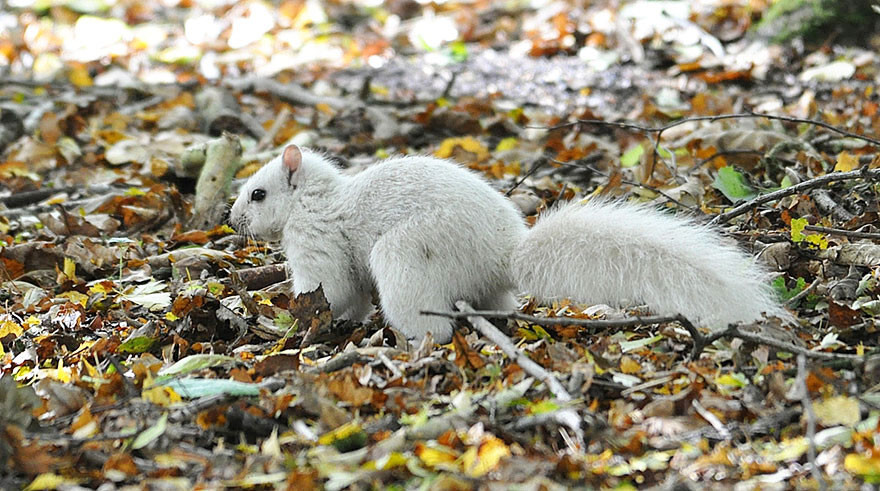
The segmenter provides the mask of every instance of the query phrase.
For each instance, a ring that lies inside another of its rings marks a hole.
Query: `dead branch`
[[[691,359],[696,359],[705,348],[721,338],[737,338],[771,347],[794,354],[802,354],[807,357],[824,360],[849,360],[859,362],[864,359],[862,356],[814,351],[760,334],[743,331],[739,325],[733,325],[724,330],[705,335],[684,316],[649,316],[610,320],[567,318],[552,318],[532,316],[515,311],[472,311],[446,312],[422,311],[422,315],[433,315],[456,319],[477,316],[485,318],[503,318],[511,320],[520,320],[539,325],[550,326],[555,325],[584,327],[596,330],[631,327],[640,325],[676,322],[687,330],[693,341]]]
[[[230,183],[241,163],[240,159],[242,150],[238,137],[225,132],[221,137],[207,143],[205,161],[198,178],[192,216],[190,223],[190,227],[208,230],[220,222],[226,207],[226,200],[229,194]]]
[[[805,230],[813,231],[833,235],[838,235],[853,238],[861,239],[880,240],[880,233],[863,232],[857,231],[852,231],[844,229],[835,228],[811,225],[805,225]]]
[[[857,179],[880,179],[880,169],[865,169],[828,174],[811,179],[783,189],[762,195],[741,204],[726,212],[720,214],[711,220],[711,225],[717,225],[725,223],[731,219],[746,213],[751,210],[765,203],[776,200],[824,185],[830,182]]]
[[[512,341],[493,325],[481,316],[477,315],[475,310],[466,302],[458,301],[455,306],[463,313],[469,314],[468,321],[482,334],[498,346],[512,360],[528,374],[544,382],[552,394],[562,402],[572,401],[572,397],[557,379],[540,365],[532,360],[514,345]],[[583,431],[581,427],[581,418],[574,409],[564,408],[555,413],[555,418],[557,422],[571,429],[577,436],[580,442],[583,437]]]

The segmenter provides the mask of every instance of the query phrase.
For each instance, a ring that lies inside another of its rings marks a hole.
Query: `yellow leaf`
[[[41,323],[40,319],[33,315],[31,315],[22,323],[27,326],[28,329],[32,327],[35,327],[41,325]]]
[[[89,298],[89,296],[76,291],[69,291],[58,295],[56,297],[69,299],[73,303],[77,304],[83,307],[85,307]]]
[[[452,464],[456,461],[457,457],[454,451],[450,449],[425,446],[417,446],[415,453],[424,464],[430,467],[435,467],[439,465],[448,465]]]
[[[80,363],[85,369],[86,374],[90,377],[95,378],[99,378],[101,374],[98,371],[95,367],[88,362],[86,358],[80,358]]]
[[[858,400],[854,397],[842,396],[835,396],[815,403],[813,407],[816,415],[817,421],[824,426],[830,426],[841,425],[852,426],[856,424],[861,420],[859,404]]]
[[[845,151],[844,151],[837,155],[837,161],[833,171],[840,172],[848,172],[857,169],[859,165],[859,158]]]
[[[167,312],[165,315],[165,319],[169,321],[175,321],[179,319],[178,315],[177,317],[173,312]]]
[[[800,242],[804,240],[804,236],[803,231],[805,227],[808,223],[807,219],[803,218],[796,219],[791,219],[791,237],[794,242]]]
[[[518,143],[517,139],[513,137],[509,137],[501,140],[496,147],[495,151],[503,151],[512,149],[516,147]]]
[[[620,371],[626,374],[632,374],[637,373],[641,370],[641,366],[638,362],[627,356],[623,356],[620,361]]]
[[[88,70],[85,66],[80,65],[72,68],[69,76],[69,80],[74,86],[81,87],[85,87],[92,86],[93,82]]]
[[[321,112],[328,115],[333,115],[337,112],[333,108],[333,107],[326,103],[321,102],[315,105],[315,109],[316,109]]]
[[[63,363],[63,358],[59,358],[59,364],[55,372],[54,378],[59,381],[65,383],[69,383],[72,378],[71,371],[69,367],[65,367]]]
[[[97,283],[91,286],[89,290],[93,294],[97,293],[106,294],[111,292],[112,290],[106,286],[102,281],[101,283]]]
[[[322,445],[329,445],[338,440],[346,438],[362,430],[359,424],[354,422],[350,422],[344,424],[333,430],[323,435],[319,438],[318,443]]]
[[[72,258],[65,257],[64,260],[63,272],[68,279],[76,283],[75,269],[76,271],[76,264]]]
[[[459,153],[463,151],[468,153],[474,156],[468,160],[475,162],[481,162],[489,158],[489,151],[482,143],[471,137],[461,137],[459,138],[449,138],[443,141],[440,146],[435,152],[435,156],[442,158],[449,158],[455,154],[457,148]]]
[[[375,84],[371,84],[370,86],[370,90],[373,94],[380,95],[384,96],[389,94],[390,92],[389,88],[387,87]]]
[[[71,481],[64,477],[53,473],[44,473],[36,477],[25,489],[26,491],[53,490],[58,488],[65,484],[75,484],[75,481]]]
[[[462,455],[461,459],[464,470],[468,475],[475,477],[479,477],[483,476],[497,467],[502,458],[506,457],[511,455],[510,449],[503,441],[495,437],[491,437],[479,445],[479,449],[471,448]]]
[[[824,235],[820,234],[810,234],[805,237],[805,241],[809,244],[814,247],[818,247],[819,249],[824,250],[828,248],[828,240]]]
[[[770,458],[773,461],[779,462],[788,461],[793,461],[798,459],[806,453],[809,448],[809,441],[803,437],[796,437],[791,439],[781,441],[777,449],[766,457]]]
[[[398,467],[404,467],[407,462],[407,457],[399,452],[392,452],[384,458],[377,461],[376,462],[378,468],[384,470],[389,470]]]
[[[12,334],[16,338],[23,334],[23,330],[21,326],[15,322],[7,319],[0,321],[0,338],[6,337],[7,335]]]
[[[141,397],[146,401],[165,407],[181,402],[182,400],[181,396],[168,386],[154,386],[146,389],[142,390]]]
[[[874,458],[859,454],[854,453],[846,455],[844,462],[844,468],[851,473],[863,476],[876,476],[880,475],[880,458]]]

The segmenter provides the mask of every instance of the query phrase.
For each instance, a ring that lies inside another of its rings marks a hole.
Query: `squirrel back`
[[[353,176],[344,175],[323,156],[291,146],[255,174],[241,190],[229,217],[238,230],[270,238],[281,238],[297,293],[310,291],[321,285],[335,315],[362,321],[370,311],[373,288],[378,291],[382,311],[387,321],[410,338],[421,338],[429,332],[441,343],[451,338],[452,324],[447,319],[419,315],[422,310],[449,311],[458,299],[486,309],[513,309],[516,305],[514,293],[528,293],[545,300],[570,298],[578,302],[615,304],[643,302],[659,314],[681,313],[694,322],[710,327],[759,319],[763,313],[788,317],[763,281],[763,271],[745,254],[719,236],[715,230],[641,206],[602,201],[564,205],[542,216],[529,231],[518,209],[478,175],[452,162],[424,156],[395,158],[378,163]]]

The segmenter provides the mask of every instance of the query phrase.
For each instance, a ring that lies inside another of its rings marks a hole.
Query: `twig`
[[[648,324],[659,324],[671,322],[677,322],[689,332],[693,342],[691,359],[696,359],[705,348],[721,338],[737,338],[771,347],[794,354],[801,354],[809,358],[825,360],[848,360],[860,362],[865,357],[857,355],[814,351],[760,334],[742,331],[738,325],[733,325],[725,329],[706,335],[702,334],[697,327],[682,315],[670,316],[649,316],[610,320],[569,318],[565,317],[553,318],[532,316],[515,311],[484,311],[450,312],[420,311],[422,315],[432,315],[456,319],[477,316],[487,318],[501,318],[526,321],[537,325],[550,326],[554,325],[569,326],[579,326],[597,330],[613,328],[622,328]]]
[[[741,326],[734,325],[725,330],[714,333],[706,337],[706,341],[710,344],[718,339],[726,337],[733,337],[779,349],[794,354],[802,355],[809,358],[825,360],[844,360],[861,361],[865,359],[863,356],[840,353],[831,353],[818,351],[814,351],[783,341],[772,338],[761,334],[745,332],[740,329]]]
[[[784,305],[789,306],[795,305],[799,301],[805,297],[818,286],[818,281],[814,281],[803,290],[786,301]]]
[[[474,310],[467,302],[460,301],[455,304],[466,319],[485,336],[502,349],[508,357],[512,359],[529,374],[545,382],[553,395],[562,401],[567,402],[573,399],[553,375],[528,357],[516,347],[510,339],[484,318],[483,312]]]
[[[467,320],[487,338],[497,345],[504,353],[528,374],[544,382],[547,387],[556,398],[563,402],[568,402],[574,399],[554,376],[516,347],[510,339],[483,317],[478,314],[467,302],[459,301],[454,305],[463,313],[468,314]],[[568,408],[562,408],[554,415],[557,422],[571,429],[578,436],[578,441],[582,441],[583,433],[581,426],[581,419],[575,410]]]
[[[654,127],[625,122],[618,122],[590,119],[583,119],[550,127],[529,126],[525,128],[535,128],[551,131],[563,128],[582,125],[588,125],[607,126],[639,131],[656,134],[653,138],[652,169],[656,166],[659,155],[659,144],[663,132],[674,127],[691,122],[706,121],[712,122],[721,120],[751,118],[762,118],[792,123],[808,124],[824,128],[835,133],[869,143],[880,148],[880,140],[840,129],[827,123],[817,120],[759,113],[749,112],[745,113],[726,114],[685,118],[660,126]]]
[[[756,150],[738,149],[740,150],[725,150],[719,151],[707,157],[692,165],[688,172],[692,172],[715,159],[721,157],[728,155],[763,155],[764,152]]]
[[[731,439],[731,433],[716,416],[701,405],[697,399],[693,399],[691,404],[698,414],[704,419],[721,435],[723,439]]]
[[[682,208],[695,213],[694,207],[686,205],[658,188],[648,185],[624,179],[621,179],[621,183],[641,188],[658,194],[664,197],[671,202],[675,203]],[[610,173],[602,171],[586,163],[583,167],[584,167],[602,176],[610,176]],[[559,161],[555,159],[550,159],[555,163],[566,165],[571,163]]]
[[[631,129],[651,133],[657,133],[658,138],[664,131],[690,122],[707,121],[711,122],[730,119],[763,118],[793,123],[808,124],[824,128],[837,134],[867,142],[880,147],[880,140],[844,130],[818,120],[760,113],[749,112],[741,113],[701,116],[680,119],[665,125],[653,127],[625,122],[612,122],[601,120],[583,119],[550,127],[533,127],[540,129],[552,130],[584,124],[618,127],[624,129]]]
[[[798,389],[803,407],[806,414],[807,424],[807,439],[809,444],[808,451],[808,461],[810,464],[810,471],[813,477],[816,481],[820,490],[826,489],[826,484],[823,478],[816,462],[816,445],[815,441],[816,425],[816,419],[806,381],[807,376],[805,358],[803,355],[798,355],[797,360],[798,373],[796,380],[798,384]]]
[[[281,129],[287,122],[291,115],[290,111],[287,107],[283,107],[276,117],[270,129],[263,135],[255,146],[252,151],[254,153],[261,152],[270,147],[274,139]]]
[[[876,233],[853,231],[843,229],[810,225],[806,225],[804,230],[814,231],[828,234],[845,236],[851,238],[867,239],[876,240],[880,240],[880,233]]]
[[[565,317],[539,317],[521,313],[516,311],[484,310],[473,311],[463,312],[449,312],[421,311],[421,315],[428,315],[446,317],[452,319],[468,318],[474,316],[489,318],[501,318],[526,321],[537,325],[550,326],[554,325],[569,326],[580,326],[598,330],[612,328],[622,328],[648,324],[658,324],[680,320],[680,316],[648,316],[609,320],[603,319],[585,319]]]
[[[828,191],[824,189],[818,189],[811,192],[810,196],[820,211],[825,215],[830,215],[832,219],[842,222],[847,223],[854,219],[855,216],[834,199]]]
[[[404,375],[402,371],[390,360],[386,354],[382,352],[378,352],[377,355],[382,364],[391,371],[392,375],[397,379],[402,379]]]
[[[714,342],[717,338],[711,338],[703,335],[688,319],[681,315],[669,316],[639,316],[621,319],[610,320],[602,319],[585,319],[562,317],[556,317],[552,318],[532,316],[515,311],[475,311],[468,313],[421,311],[421,315],[430,315],[441,316],[454,319],[467,318],[473,315],[489,318],[502,318],[525,321],[538,325],[550,326],[554,325],[569,326],[579,326],[597,330],[630,327],[649,324],[661,324],[671,322],[677,322],[688,331],[693,341],[691,359],[696,359],[705,347]]]
[[[515,190],[527,179],[530,177],[542,167],[549,163],[550,159],[545,157],[537,160],[532,166],[527,173],[522,176],[505,194],[508,198],[512,193]]]
[[[880,179],[880,169],[864,169],[845,172],[828,174],[811,179],[783,189],[762,195],[741,204],[726,212],[720,214],[711,220],[710,224],[717,225],[725,223],[731,219],[743,214],[765,203],[821,186],[830,182],[857,179],[861,178],[874,179]]]

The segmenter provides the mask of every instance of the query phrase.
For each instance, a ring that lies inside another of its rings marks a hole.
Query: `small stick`
[[[830,182],[857,179],[861,178],[874,179],[880,179],[880,169],[865,169],[846,172],[836,172],[817,177],[780,190],[765,194],[743,203],[726,212],[720,214],[711,220],[710,224],[715,225],[726,223],[731,219],[746,213],[751,210],[765,203],[821,186]]]
[[[806,225],[804,230],[814,231],[834,235],[839,235],[851,238],[880,240],[880,233],[862,232],[843,229],[810,225]]]
[[[556,398],[563,402],[568,402],[574,399],[556,378],[539,364],[532,360],[514,345],[512,341],[493,325],[480,315],[465,301],[458,301],[455,305],[463,313],[468,315],[467,319],[478,331],[498,346],[512,360],[528,374],[544,382],[547,387]],[[562,408],[554,414],[557,422],[571,429],[581,442],[583,437],[583,431],[580,426],[582,419],[575,410],[568,408]]]
[[[816,419],[808,389],[806,382],[807,375],[805,358],[802,354],[797,357],[797,364],[798,370],[796,380],[807,421],[807,439],[809,444],[808,451],[808,461],[810,464],[810,470],[820,489],[824,490],[827,486],[822,476],[816,461],[816,445],[815,441],[816,425]]]
[[[698,414],[710,424],[719,434],[724,439],[732,438],[730,432],[716,416],[702,406],[697,399],[693,399],[691,404]]]

